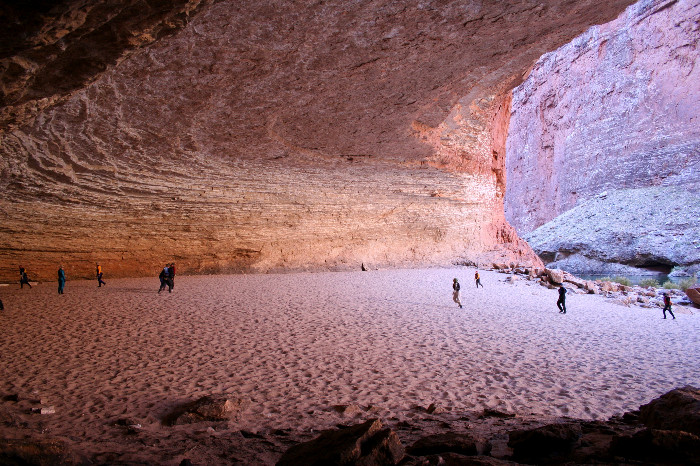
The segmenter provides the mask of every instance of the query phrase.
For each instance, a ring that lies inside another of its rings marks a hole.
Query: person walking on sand
[[[22,289],[25,283],[26,284],[28,285],[31,290],[32,286],[29,282],[29,281],[26,270],[24,267],[20,266],[19,268],[20,274],[20,284]]]
[[[675,321],[675,316],[672,311],[671,309],[672,305],[671,299],[668,293],[664,293],[663,298],[664,303],[663,314],[663,319],[666,319],[666,312],[667,310]]]
[[[457,278],[453,278],[453,301],[458,304],[459,308],[463,308],[460,300],[460,288],[461,288]]]
[[[102,279],[103,274],[102,269],[100,263],[96,264],[96,273],[98,281],[98,287],[101,287],[102,285],[106,285],[106,284]]]
[[[66,280],[65,273],[61,265],[58,270],[58,294],[64,294],[64,288]]]
[[[159,293],[165,289],[167,284],[167,281],[169,274],[168,266],[166,265],[161,271],[159,275],[160,283],[160,287],[158,291],[158,293]]]
[[[168,267],[167,279],[168,289],[169,293],[171,293],[174,287],[175,268],[175,264],[171,263]]]
[[[566,294],[567,290],[566,289],[562,284],[558,290],[559,296],[557,303],[557,307],[559,308],[559,313],[566,314],[566,304],[565,306]]]
[[[475,271],[475,281],[477,289],[480,285],[483,289],[483,283],[482,285],[480,279],[480,275],[478,271],[479,270]]]

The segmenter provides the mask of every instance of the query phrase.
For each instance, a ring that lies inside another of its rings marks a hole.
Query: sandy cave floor
[[[474,289],[473,268],[177,277],[174,293],[157,293],[158,279],[109,279],[102,289],[91,281],[68,281],[64,296],[57,295],[55,282],[20,290],[18,285],[0,287],[0,297],[5,304],[0,335],[0,437],[58,436],[91,458],[106,462],[177,462],[186,457],[202,463],[273,463],[291,442],[313,436],[313,431],[376,416],[390,422],[408,421],[420,415],[416,409],[435,403],[454,415],[491,408],[524,416],[599,419],[634,409],[675,387],[700,384],[700,311],[676,307],[676,320],[662,320],[661,309],[625,307],[597,295],[568,294],[566,316],[556,311],[557,292],[524,280],[505,284],[506,275],[488,271],[481,272],[484,288]],[[238,422],[166,427],[159,420],[176,405],[209,394],[249,397],[252,402]],[[451,278],[461,279],[463,310],[452,303]],[[363,411],[350,420],[334,410],[333,405],[357,405]],[[121,418],[140,425],[141,432],[132,435],[114,423]],[[31,407],[54,406],[55,414],[30,414]],[[282,429],[297,434],[274,440],[268,433]],[[7,401],[14,394],[20,401]]]

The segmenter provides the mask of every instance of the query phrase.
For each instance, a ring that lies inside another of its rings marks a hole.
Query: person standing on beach
[[[477,289],[480,285],[483,289],[483,283],[482,285],[480,279],[480,275],[478,271],[478,269],[475,273],[475,281]]]
[[[561,285],[558,291],[559,295],[559,298],[557,302],[557,306],[559,309],[559,313],[565,314],[566,312],[566,304],[565,306],[566,294],[567,290],[566,289],[563,285]]]
[[[663,314],[663,319],[666,319],[666,312],[667,310],[675,321],[675,316],[672,311],[671,309],[672,305],[671,299],[668,293],[664,293],[663,298],[664,303]]]
[[[20,266],[19,268],[20,274],[20,284],[22,289],[25,283],[26,284],[27,284],[31,290],[32,287],[30,283],[27,275],[26,270],[24,267]]]
[[[61,265],[58,270],[58,294],[64,294],[64,288],[66,279],[64,270],[63,269]]]
[[[453,278],[453,301],[458,304],[459,308],[463,308],[460,300],[460,288],[461,288],[457,278]]]

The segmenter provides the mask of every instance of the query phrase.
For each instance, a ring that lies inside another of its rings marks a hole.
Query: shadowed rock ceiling
[[[1,177],[3,228],[0,232],[0,279],[13,279],[20,263],[38,278],[52,278],[61,263],[71,277],[89,276],[97,260],[111,276],[156,274],[162,262],[176,260],[185,272],[359,267],[360,262],[375,266],[538,261],[505,221],[503,211],[505,138],[510,114],[510,90],[522,80],[539,56],[564,44],[591,26],[614,19],[631,1],[394,2],[136,1],[81,1],[59,3],[35,2],[2,11],[10,25],[2,38]]]

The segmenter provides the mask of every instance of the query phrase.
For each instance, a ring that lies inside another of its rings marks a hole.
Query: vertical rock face
[[[42,87],[44,94],[22,91],[36,81],[4,74],[6,104],[1,135],[0,213],[6,220],[0,233],[0,280],[14,279],[17,265],[23,265],[38,278],[52,278],[61,262],[70,278],[90,275],[97,260],[110,276],[155,274],[164,261],[177,261],[181,272],[203,272],[300,268],[441,264],[466,261],[535,263],[539,260],[506,222],[503,213],[505,141],[512,88],[543,52],[557,48],[593,24],[613,19],[631,0],[563,2],[506,1],[396,2],[375,0],[361,4],[335,1],[314,3],[259,1],[159,2],[159,11],[184,10],[174,28],[86,76],[83,87]],[[52,59],[37,60],[34,75],[60,76],[61,53]],[[63,38],[67,51],[76,36],[67,33]],[[95,49],[111,48],[95,38]]]
[[[542,57],[526,81],[513,91],[513,111],[508,138],[507,167],[506,217],[521,235],[526,235],[532,246],[548,260],[562,259],[571,254],[593,261],[579,267],[580,271],[597,267],[602,262],[618,262],[635,266],[700,264],[700,248],[697,216],[700,211],[700,71],[697,65],[700,4],[695,0],[661,1],[640,1],[613,22],[595,27],[565,46]],[[561,215],[575,207],[571,214]]]

